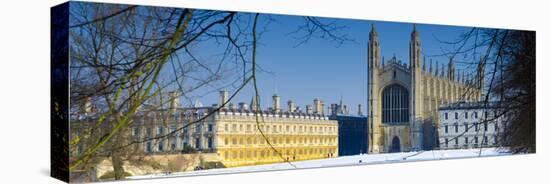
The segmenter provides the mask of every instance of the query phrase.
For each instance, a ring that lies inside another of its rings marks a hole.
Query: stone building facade
[[[316,159],[334,157],[338,157],[338,125],[336,121],[330,120],[326,116],[314,114],[296,113],[272,113],[266,112],[262,113],[263,123],[257,124],[255,114],[251,112],[236,110],[238,111],[223,111],[218,114],[215,122],[218,126],[215,143],[216,151],[222,158],[224,165],[231,166],[251,165],[269,163],[282,162],[286,160],[290,161]],[[273,148],[270,147],[267,141],[268,139]],[[260,131],[261,129],[266,137],[264,137]]]
[[[499,140],[499,134],[503,132],[506,126],[505,127],[506,118],[504,114],[499,113],[499,110],[494,103],[485,104],[480,102],[457,102],[457,103],[441,105],[439,109],[439,118],[441,121],[441,125],[438,130],[439,134],[440,149],[462,149],[484,147],[495,147]]]
[[[305,113],[297,110],[293,103],[289,103],[288,111],[283,111],[280,106],[280,97],[274,94],[272,106],[269,110],[255,111],[257,105],[253,100],[249,109],[245,103],[240,103],[238,107],[230,104],[216,112],[217,106],[205,107],[181,108],[177,109],[173,121],[166,128],[171,131],[178,130],[187,123],[196,121],[202,118],[206,119],[182,129],[181,135],[177,134],[165,142],[160,143],[151,149],[147,146],[154,143],[145,143],[145,149],[152,152],[179,150],[186,146],[190,146],[197,150],[205,152],[213,152],[218,154],[221,162],[227,167],[250,165],[290,161],[336,157],[338,152],[338,125],[336,121],[329,120],[320,110],[313,112]],[[220,91],[220,104],[225,104],[228,99],[227,91]],[[314,99],[314,103],[317,109],[322,109],[318,99]],[[160,131],[164,125],[157,125],[156,134],[166,133]],[[258,113],[259,123],[255,120]],[[169,148],[167,150],[161,149],[163,147]],[[210,116],[206,116],[210,113],[215,113]]]
[[[228,97],[227,91],[220,91],[220,104],[228,104],[221,108],[216,104],[206,107],[181,107],[176,93],[171,93],[170,107],[159,110],[150,110],[143,106],[135,116],[129,131],[129,139],[136,140],[150,140],[135,145],[147,155],[178,154],[186,153],[190,150],[217,155],[217,159],[211,161],[220,162],[226,167],[304,160],[338,157],[338,122],[328,118],[322,111],[323,107],[322,101],[314,99],[315,112],[302,112],[293,102],[289,101],[288,109],[284,111],[280,106],[280,96],[273,95],[273,106],[267,110],[255,111],[256,104],[253,100],[250,105],[243,103],[239,103],[238,107],[231,103],[227,103]],[[84,126],[73,126],[75,132],[79,132]],[[150,139],[165,135],[169,135],[159,139]],[[258,114],[259,124],[256,120]]]
[[[409,64],[400,61],[395,56],[387,61],[381,60],[380,43],[374,24],[369,34],[368,51],[368,93],[369,153],[394,152],[407,151],[425,149],[431,149],[437,145],[436,138],[436,131],[439,126],[439,119],[438,106],[443,104],[456,102],[460,100],[473,101],[479,100],[482,95],[483,78],[484,66],[477,67],[477,74],[473,76],[464,76],[464,70],[460,76],[451,57],[448,62],[446,72],[444,65],[432,65],[431,59],[429,69],[426,69],[426,62],[422,55],[420,39],[420,34],[415,24],[410,37],[409,48]]]

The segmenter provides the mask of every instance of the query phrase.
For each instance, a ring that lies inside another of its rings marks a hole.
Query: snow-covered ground
[[[313,160],[290,162],[293,164],[285,163],[281,163],[261,165],[214,169],[176,173],[164,174],[155,174],[129,177],[128,179],[139,179],[154,178],[204,175],[217,174],[236,173],[262,171],[282,170],[293,169],[328,167],[356,165],[373,164],[387,163],[406,162],[412,161],[435,160],[448,159],[482,157],[493,156],[510,155],[511,153],[502,152],[494,148],[484,148],[483,150],[477,149],[442,150],[411,152],[376,154],[368,154],[349,156],[342,156],[342,157]]]

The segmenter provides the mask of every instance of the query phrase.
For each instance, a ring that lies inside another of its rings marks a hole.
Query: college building
[[[485,147],[496,147],[499,140],[499,134],[502,133],[505,127],[506,118],[505,114],[499,113],[498,109],[494,103],[490,103],[486,104],[482,102],[458,102],[456,103],[441,105],[439,109],[439,118],[441,121],[441,125],[438,130],[439,134],[439,149],[461,149]]]
[[[287,109],[283,111],[280,105],[280,98],[277,94],[273,96],[273,105],[269,109],[256,111],[257,104],[253,98],[251,104],[240,103],[236,106],[228,102],[228,91],[220,91],[220,104],[227,104],[221,108],[216,104],[205,107],[181,107],[179,100],[180,95],[175,92],[169,94],[171,100],[169,107],[158,110],[149,110],[146,106],[142,107],[136,115],[130,127],[130,134],[129,139],[142,141],[134,146],[148,155],[175,154],[194,152],[215,154],[217,162],[221,162],[226,167],[304,160],[338,157],[338,121],[330,120],[323,111],[324,105],[321,100],[315,99],[313,105],[307,105],[305,113],[290,100]],[[72,126],[74,132],[81,132],[84,126]]]
[[[423,56],[419,30],[414,25],[410,34],[408,62],[403,62],[394,56],[389,61],[381,57],[381,45],[374,24],[369,34],[368,49],[368,120],[369,126],[368,139],[369,153],[396,152],[422,150],[428,150],[437,147],[436,135],[439,124],[439,114],[438,110],[440,105],[452,103],[462,100],[469,101],[478,101],[482,95],[484,66],[478,66],[477,74],[464,76],[464,70],[461,75],[455,68],[454,61],[450,58],[446,67],[438,64],[434,65],[430,59],[428,69],[426,65],[427,61]]]

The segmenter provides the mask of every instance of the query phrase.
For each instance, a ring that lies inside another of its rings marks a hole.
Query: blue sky
[[[258,49],[258,64],[263,68],[275,74],[260,72],[258,78],[262,109],[271,106],[271,97],[275,92],[281,96],[281,107],[286,110],[286,102],[291,99],[304,110],[306,104],[312,104],[315,97],[324,101],[327,107],[332,103],[337,103],[341,100],[351,108],[350,112],[355,115],[357,105],[361,104],[365,107],[367,100],[367,50],[368,36],[373,22],[379,35],[382,55],[387,59],[391,58],[394,54],[399,59],[408,63],[408,46],[412,29],[412,23],[402,23],[362,20],[334,19],[321,19],[325,21],[334,21],[337,25],[348,26],[342,32],[355,41],[345,43],[340,46],[336,43],[318,38],[296,47],[298,42],[293,36],[288,34],[296,29],[299,24],[303,23],[301,17],[277,15],[273,17],[277,22],[269,24],[268,31],[262,35]],[[430,57],[442,53],[444,49],[452,49],[452,46],[441,43],[437,40],[450,41],[456,40],[461,34],[471,29],[470,27],[464,27],[417,24],[417,28],[420,33],[422,48],[427,60],[431,59],[435,62],[447,64],[448,58],[444,56],[438,57]],[[203,96],[198,100],[205,105],[210,105],[218,102],[218,93],[212,88],[199,91]],[[244,102],[249,103],[253,94],[253,89],[250,84],[232,101],[233,103]],[[208,53],[208,49],[202,52]],[[458,64],[456,68],[462,68]],[[232,92],[232,88],[227,89]]]

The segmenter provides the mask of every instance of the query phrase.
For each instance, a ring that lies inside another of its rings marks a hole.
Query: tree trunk
[[[114,175],[115,180],[119,180],[124,179],[125,176],[124,175],[125,171],[123,167],[124,163],[122,156],[121,150],[113,150],[111,154],[111,159],[113,167]],[[116,147],[120,141],[120,136],[117,136],[113,145],[113,147]]]

